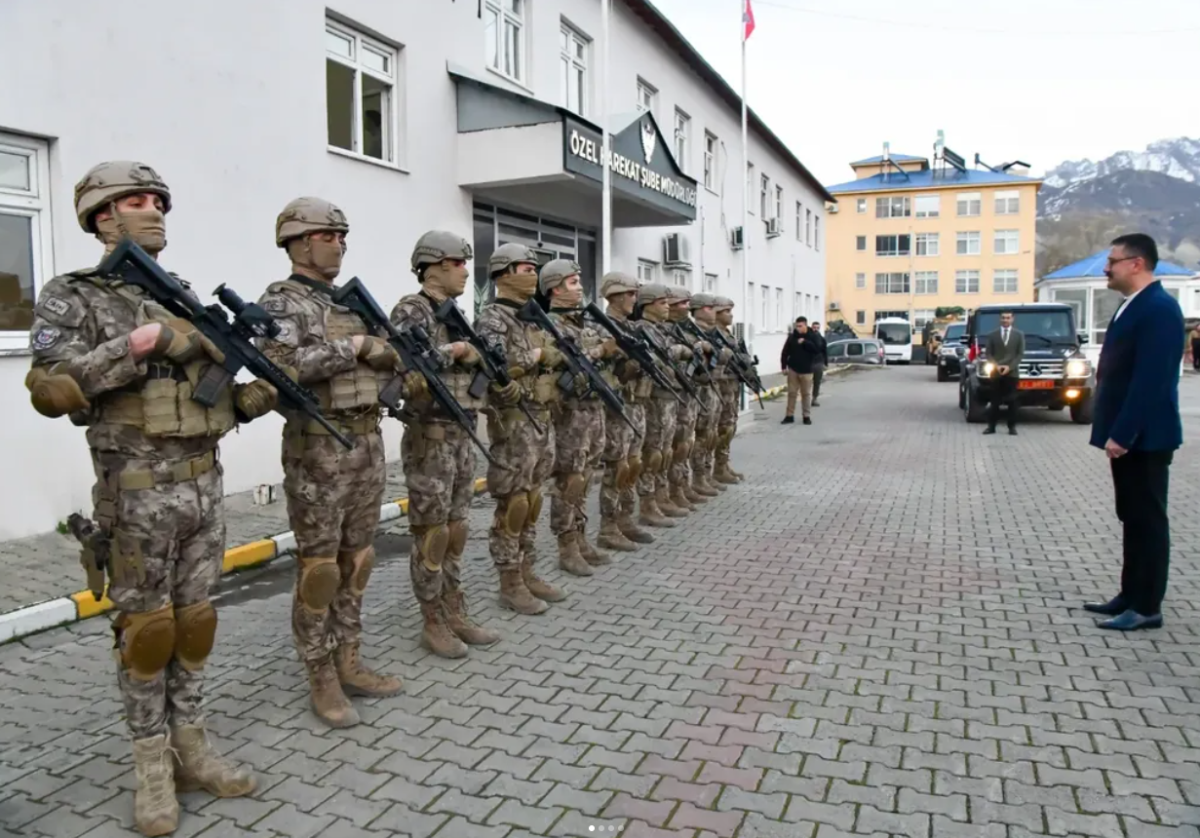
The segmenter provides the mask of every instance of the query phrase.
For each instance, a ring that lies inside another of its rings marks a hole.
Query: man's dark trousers
[[[813,394],[812,398],[814,403],[819,399],[820,387],[824,369],[824,364],[819,361],[813,364]]]
[[[1016,426],[1017,410],[1016,393],[1019,379],[1012,376],[998,376],[993,379],[992,394],[988,411],[988,427],[994,430],[998,422],[1001,405],[1007,405],[1007,427],[1013,430]]]
[[[1173,459],[1173,451],[1131,451],[1110,461],[1114,485],[1117,517],[1123,524],[1123,563],[1121,579],[1121,596],[1129,608],[1144,616],[1158,615],[1167,589],[1170,545],[1168,510],[1169,467]]]

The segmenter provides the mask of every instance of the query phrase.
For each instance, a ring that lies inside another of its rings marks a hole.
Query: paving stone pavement
[[[422,652],[403,548],[389,533],[367,596],[367,659],[406,678],[403,696],[358,703],[365,723],[336,732],[314,721],[289,635],[286,573],[258,592],[231,588],[221,602],[219,640],[210,665],[209,719],[221,749],[257,767],[260,789],[248,800],[185,794],[179,836],[399,836],[449,838],[622,835],[626,838],[956,838],[1200,836],[1200,573],[1190,547],[1200,534],[1191,500],[1200,490],[1200,456],[1185,446],[1173,468],[1175,561],[1164,629],[1128,637],[1103,633],[1075,606],[1084,598],[1112,594],[1119,553],[1106,461],[1063,414],[1029,413],[1019,437],[984,437],[955,408],[954,384],[935,384],[931,370],[919,366],[859,373],[831,383],[811,426],[778,426],[783,406],[777,402],[735,442],[735,463],[748,477],[653,545],[582,581],[553,570],[551,539],[541,538],[542,568],[573,595],[538,618],[498,611],[485,544],[491,503],[475,502],[465,579],[475,614],[504,633],[503,642],[456,662]],[[133,777],[112,671],[106,618],[97,618],[0,647],[0,833],[70,838],[130,835]],[[1200,379],[1184,381],[1188,439],[1200,426]]]

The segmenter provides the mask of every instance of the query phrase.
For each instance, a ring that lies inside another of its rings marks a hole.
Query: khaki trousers
[[[788,369],[787,376],[787,393],[786,416],[794,416],[798,391],[801,396],[802,417],[806,418],[810,417],[813,394],[813,374],[800,374]]]

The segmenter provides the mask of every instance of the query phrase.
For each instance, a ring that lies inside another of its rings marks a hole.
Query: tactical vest
[[[470,390],[480,370],[476,367],[466,367],[455,363],[440,373],[441,379],[455,399],[465,410],[477,411],[487,406],[487,387],[481,387],[482,394],[478,398],[471,395]],[[426,316],[424,322],[420,324],[430,336],[431,343],[436,346],[442,346],[452,342],[448,328],[434,317],[432,303],[422,293],[415,296]],[[426,394],[407,403],[416,414],[425,415],[435,412],[443,412],[431,395]],[[402,302],[412,298],[405,298]]]
[[[107,424],[133,426],[150,438],[198,438],[224,435],[236,425],[232,383],[221,391],[213,407],[206,407],[191,398],[195,388],[212,363],[204,354],[185,365],[178,365],[166,360],[147,360],[147,378],[126,388],[108,393],[95,400],[87,424]],[[126,285],[113,285],[90,275],[80,277],[131,305],[131,317],[148,322],[165,320],[169,312]],[[102,338],[106,341],[122,336],[104,328]]]

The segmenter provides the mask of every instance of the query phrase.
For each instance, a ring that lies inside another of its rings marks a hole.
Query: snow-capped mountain
[[[1061,188],[1121,171],[1140,171],[1159,172],[1174,178],[1194,183],[1200,183],[1200,139],[1180,138],[1152,142],[1143,152],[1121,151],[1098,162],[1088,160],[1064,162],[1046,173],[1045,185],[1054,188]]]

